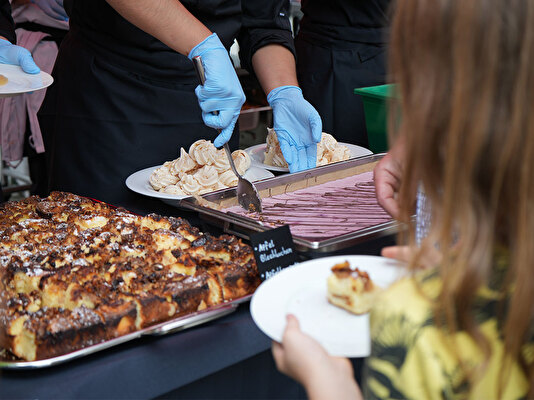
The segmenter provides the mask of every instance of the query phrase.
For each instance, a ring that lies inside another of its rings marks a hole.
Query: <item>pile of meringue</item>
[[[317,161],[316,165],[319,166],[341,161],[348,160],[351,156],[349,148],[338,143],[336,139],[330,134],[323,132],[321,140],[317,145]],[[282,154],[276,133],[272,128],[268,128],[268,133],[266,141],[267,144],[265,154],[264,163],[268,165],[287,168],[288,165]]]
[[[165,163],[151,174],[149,181],[153,189],[160,192],[179,196],[198,195],[238,185],[238,179],[231,169],[224,149],[217,150],[211,141],[199,140],[191,145],[188,152],[181,148],[179,158]],[[242,150],[237,150],[231,154],[238,172],[243,175],[251,164],[250,156]]]

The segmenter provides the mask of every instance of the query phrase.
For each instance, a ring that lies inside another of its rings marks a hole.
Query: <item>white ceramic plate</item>
[[[4,85],[0,86],[0,97],[7,97],[43,89],[49,86],[53,83],[53,78],[47,73],[43,71],[37,74],[28,74],[23,71],[21,67],[14,65],[0,64],[0,74],[6,77],[9,81]]]
[[[289,172],[289,169],[285,167],[272,166],[264,163],[264,155],[266,148],[267,144],[263,143],[250,147],[244,150],[250,155],[252,162],[252,166],[264,168],[272,171],[283,172]],[[373,154],[371,151],[363,147],[351,144],[345,143],[338,143],[348,147],[351,154],[351,158],[355,158],[368,155]]]
[[[263,282],[253,295],[250,307],[252,317],[258,327],[273,340],[280,342],[286,323],[286,314],[293,314],[298,318],[302,330],[320,342],[331,355],[346,357],[367,357],[370,353],[369,315],[354,315],[327,302],[327,279],[331,272],[331,267],[340,262],[349,261],[351,267],[357,267],[367,272],[372,280],[381,288],[386,288],[403,274],[402,264],[390,259],[374,256],[337,256],[314,259],[286,268],[273,277]]]
[[[158,192],[152,188],[149,182],[149,178],[154,170],[162,166],[154,166],[135,172],[126,179],[126,186],[131,190],[140,194],[164,200],[180,200],[189,196],[181,196]],[[250,167],[243,176],[250,181],[255,181],[273,177],[274,175],[269,171],[262,168]]]

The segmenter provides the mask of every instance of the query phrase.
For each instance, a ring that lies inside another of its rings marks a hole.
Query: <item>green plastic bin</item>
[[[376,153],[386,152],[388,150],[387,135],[387,105],[388,99],[394,97],[394,84],[383,85],[354,89],[354,93],[362,96],[368,140],[370,150]]]

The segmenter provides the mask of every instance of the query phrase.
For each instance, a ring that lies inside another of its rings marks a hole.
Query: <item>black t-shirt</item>
[[[314,34],[326,41],[334,41],[339,40],[344,41],[381,44],[387,40],[387,28],[390,20],[388,11],[390,0],[302,0],[301,9],[304,15],[300,28],[302,32]]]
[[[194,71],[187,57],[179,54],[155,38],[130,23],[116,12],[105,0],[64,0],[65,8],[70,17],[70,25],[73,35],[78,35],[86,44],[116,63],[125,66],[134,71],[140,71],[164,78],[194,78]],[[256,50],[266,44],[273,43],[281,44],[294,53],[292,36],[288,18],[289,0],[182,0],[183,5],[212,31],[216,33],[228,50],[236,37],[239,41],[241,61],[244,67],[249,68],[252,55]],[[151,2],[146,2],[148,8]]]
[[[8,0],[0,0],[0,36],[4,37],[13,43],[16,43],[16,39],[13,20],[11,16],[11,8],[10,4]]]

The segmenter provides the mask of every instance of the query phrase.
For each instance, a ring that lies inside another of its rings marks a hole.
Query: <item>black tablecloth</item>
[[[256,327],[250,315],[248,304],[241,304],[235,313],[203,325],[170,335],[157,337],[145,337],[57,366],[35,370],[2,370],[0,377],[0,399],[67,399],[76,398],[109,399],[127,398],[131,399],[174,398],[305,398],[305,393],[299,385],[276,371],[270,352],[271,340]],[[164,215],[182,216],[205,231],[215,234],[221,233],[218,229],[204,224],[196,214],[168,206],[157,200],[145,198],[132,194],[132,202],[124,205],[127,209],[140,214],[155,212]],[[383,245],[392,243],[392,238],[385,238],[345,250],[347,254],[377,254]]]

